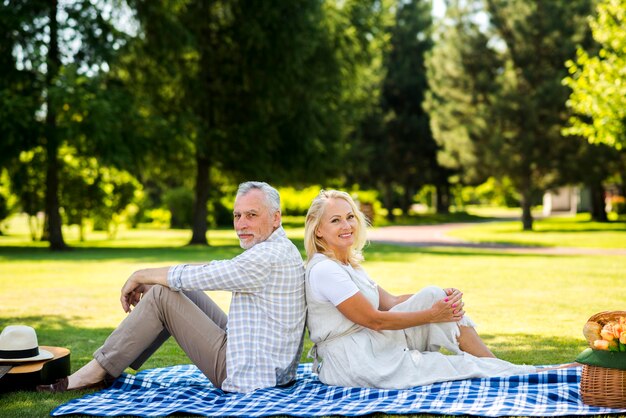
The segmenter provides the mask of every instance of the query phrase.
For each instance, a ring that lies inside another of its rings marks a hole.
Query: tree
[[[29,149],[35,144],[40,132],[40,125],[36,119],[36,113],[40,106],[40,99],[36,73],[25,68],[18,69],[14,49],[23,35],[21,28],[23,24],[31,18],[29,9],[24,5],[20,7],[10,7],[11,5],[4,2],[0,5],[0,25],[3,29],[0,34],[0,165],[5,167],[14,162],[18,158],[21,151]]]
[[[563,182],[560,172],[560,166],[575,155],[576,149],[569,141],[564,141],[561,132],[567,118],[566,101],[570,91],[560,83],[565,74],[564,62],[573,57],[578,44],[588,45],[588,30],[583,20],[591,11],[590,0],[539,2],[528,0],[486,0],[485,9],[480,11],[484,17],[488,12],[490,26],[481,25],[476,19],[468,24],[466,18],[457,19],[455,25],[460,31],[467,25],[471,30],[471,37],[480,48],[470,52],[462,45],[448,44],[462,69],[457,84],[444,95],[435,82],[433,90],[438,100],[445,103],[453,101],[460,95],[464,100],[476,100],[480,107],[457,114],[452,113],[447,121],[444,116],[432,117],[441,122],[435,131],[435,136],[444,130],[453,143],[454,131],[460,131],[464,145],[451,147],[447,153],[462,155],[474,171],[484,171],[477,166],[481,165],[494,176],[508,176],[521,196],[523,229],[531,230],[533,222],[531,208],[533,201],[543,190]],[[465,93],[457,87],[464,84],[476,90]],[[468,13],[459,7],[451,7],[462,15]],[[444,85],[451,86],[456,81],[447,81]],[[476,79],[467,81],[473,74]],[[468,129],[462,126],[468,122]],[[470,7],[477,4],[469,2]],[[446,63],[438,62],[440,67]]]
[[[5,221],[13,212],[15,207],[16,200],[15,196],[10,194],[10,181],[8,173],[6,169],[0,169],[0,236],[4,234],[3,230]]]
[[[194,211],[191,244],[206,244],[208,199],[215,188],[214,173],[230,178],[232,182],[259,177],[278,184],[282,182],[313,181],[324,178],[335,169],[341,150],[344,131],[344,79],[340,65],[342,49],[333,43],[344,39],[333,38],[342,18],[334,19],[335,5],[313,0],[293,2],[265,1],[185,1],[166,3],[137,0],[132,3],[137,12],[142,35],[136,44],[135,58],[144,74],[132,73],[149,104],[148,112],[163,122],[167,132],[173,132],[171,143],[193,155],[193,166]],[[324,19],[327,13],[334,17],[329,20]]]
[[[582,48],[578,49],[576,59],[567,62],[570,75],[564,79],[564,83],[572,89],[568,104],[574,113],[570,119],[570,126],[564,130],[566,134],[581,136],[593,143],[604,143],[619,150],[626,146],[626,74],[624,70],[626,66],[626,0],[601,0],[597,6],[597,15],[589,20],[594,40],[600,45],[596,54],[591,54]]]
[[[68,248],[63,238],[59,198],[60,183],[59,174],[60,169],[59,150],[64,143],[86,137],[82,122],[89,109],[78,109],[70,107],[68,100],[71,95],[86,96],[77,81],[106,71],[107,65],[123,41],[124,36],[113,26],[111,14],[118,2],[112,0],[105,8],[102,2],[95,4],[87,0],[60,3],[56,0],[36,0],[31,2],[7,1],[2,3],[0,15],[6,12],[17,19],[11,27],[10,41],[2,42],[6,49],[10,44],[12,61],[10,66],[20,75],[13,77],[23,79],[26,87],[20,89],[30,92],[28,98],[36,97],[35,106],[26,105],[21,107],[4,129],[13,140],[7,144],[15,157],[21,150],[28,150],[39,144],[45,151],[45,164],[43,168],[46,174],[45,188],[46,236],[53,251]],[[11,108],[14,96],[5,96],[0,109]],[[100,131],[107,132],[105,120],[92,121],[91,126],[97,125]],[[20,128],[21,121],[33,121],[36,128],[25,130]],[[105,148],[116,154],[123,154],[115,147],[109,146]],[[81,148],[90,149],[92,144]]]
[[[11,193],[17,196],[18,204],[23,212],[27,213],[31,239],[35,241],[41,238],[43,225],[40,225],[39,213],[45,211],[45,175],[40,168],[44,166],[45,162],[45,152],[43,147],[35,147],[34,149],[22,152],[17,163],[14,164],[9,171],[11,176]]]
[[[362,119],[355,140],[351,159],[358,161],[362,167],[354,169],[352,175],[354,180],[365,186],[374,187],[381,192],[382,200],[389,218],[393,218],[393,208],[400,206],[406,213],[410,209],[414,195],[421,186],[428,183],[444,184],[448,177],[440,175],[441,169],[436,160],[437,145],[432,138],[428,115],[422,107],[427,85],[424,56],[432,46],[431,33],[431,1],[416,0],[404,2],[381,3],[376,22],[369,31],[377,34],[370,47],[374,47],[367,64],[370,69],[370,101],[364,108],[367,112]]]
[[[403,196],[401,207],[407,212],[417,191],[425,184],[435,184],[439,190],[438,197],[443,198],[447,177],[437,162],[438,146],[431,133],[429,117],[423,106],[428,86],[425,63],[425,57],[432,47],[431,31],[432,21],[431,12],[432,6],[431,1],[414,0],[407,2],[398,2],[394,26],[390,31],[391,35],[389,50],[384,62],[386,72],[382,87],[382,105],[385,127],[383,136],[377,146],[379,151],[377,160],[384,161],[384,165],[374,166],[389,174],[379,176],[388,180],[381,186],[385,189],[397,184],[402,190]],[[443,205],[444,199],[439,199],[436,209],[447,212],[447,207]],[[389,213],[393,207],[388,207]]]
[[[511,69],[511,80],[503,95],[503,119],[509,122],[500,136],[503,154],[513,157],[509,160],[507,171],[522,198],[522,222],[524,230],[531,230],[533,219],[530,211],[533,194],[541,191],[558,181],[559,163],[567,160],[576,150],[562,137],[561,129],[567,121],[566,101],[570,91],[560,83],[565,75],[564,63],[574,56],[577,45],[589,46],[589,28],[583,23],[592,10],[590,0],[581,0],[562,2],[537,2],[522,0],[511,2],[500,0],[487,0],[487,8],[490,13],[495,30],[506,45],[507,50],[506,57]]]
[[[429,114],[434,138],[439,145],[438,158],[439,163],[458,174],[460,183],[477,185],[483,183],[491,176],[493,169],[487,162],[499,159],[497,146],[489,146],[489,139],[496,136],[494,124],[488,122],[495,120],[494,110],[502,81],[500,75],[505,64],[499,52],[490,46],[491,35],[483,30],[480,23],[482,9],[475,10],[476,3],[449,2],[445,18],[436,34],[437,40],[426,60],[427,75],[429,82],[429,90],[426,95],[425,107]]]
[[[141,189],[139,183],[127,172],[111,167],[101,166],[95,157],[86,158],[76,157],[77,152],[69,147],[64,147],[59,151],[62,162],[61,173],[61,202],[64,209],[64,217],[66,225],[78,225],[80,241],[84,241],[85,237],[84,233],[85,221],[92,218],[95,229],[107,231],[110,238],[114,238],[123,213],[129,204],[134,202]]]

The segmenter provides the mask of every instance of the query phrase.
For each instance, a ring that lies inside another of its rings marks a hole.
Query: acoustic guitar
[[[34,390],[37,385],[54,383],[58,379],[68,376],[70,373],[70,350],[66,348],[46,346],[41,346],[41,348],[50,352],[54,355],[53,359],[13,364],[0,362],[0,368],[11,368],[0,379],[0,392],[5,392],[23,390]]]

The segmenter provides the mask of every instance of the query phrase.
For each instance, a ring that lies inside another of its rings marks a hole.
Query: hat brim
[[[52,359],[55,355],[49,351],[39,348],[39,355],[32,357],[12,359],[5,359],[0,357],[0,362],[5,363],[17,363],[30,362],[46,360]]]

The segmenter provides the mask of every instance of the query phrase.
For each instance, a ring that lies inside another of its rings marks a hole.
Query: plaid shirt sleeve
[[[171,267],[168,273],[167,282],[172,290],[220,290],[238,292],[257,292],[262,290],[266,284],[269,275],[271,271],[267,266],[271,259],[261,242],[234,258],[229,260],[212,261],[208,264],[200,265],[194,265],[182,264]]]

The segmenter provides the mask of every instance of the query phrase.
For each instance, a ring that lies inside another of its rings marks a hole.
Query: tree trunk
[[[38,240],[38,235],[41,226],[38,219],[36,215],[34,216],[28,214],[28,219],[29,229],[32,241],[35,242]]]
[[[533,219],[531,211],[531,192],[530,187],[525,187],[521,194],[522,196],[521,200],[522,212],[522,225],[524,231],[532,231],[533,227]]]
[[[608,222],[608,219],[606,211],[604,196],[604,189],[601,182],[594,182],[588,185],[590,190],[591,198],[591,206],[590,210],[592,219],[597,222]]]
[[[51,97],[52,95],[50,91],[59,69],[60,63],[58,43],[57,0],[51,0],[49,16],[50,40],[47,61],[46,86],[47,90],[46,103],[47,108],[45,125],[46,143],[46,158],[47,162],[45,203],[47,224],[46,228],[51,250],[63,250],[68,248],[64,241],[62,233],[62,221],[59,208],[59,186],[58,135],[56,121],[56,108]]]
[[[436,189],[435,198],[435,206],[437,214],[449,214],[450,198],[450,190],[449,183],[446,181],[445,183],[437,184],[435,185]]]
[[[84,242],[85,240],[85,236],[84,232],[85,228],[83,219],[81,217],[78,225],[79,229],[79,240],[80,242]]]
[[[393,201],[392,190],[389,185],[382,185],[381,190],[382,188],[383,194],[382,192],[383,200],[383,205],[387,211],[386,219],[392,222],[395,220],[395,216],[393,213]]]
[[[404,191],[402,197],[402,205],[401,209],[404,214],[408,216],[410,213],[411,207],[413,203],[413,197],[415,194],[415,192],[412,187],[408,186],[404,186]]]
[[[198,155],[196,157],[196,176],[195,197],[193,214],[192,237],[189,244],[195,244],[208,245],[207,234],[207,217],[208,213],[207,206],[209,194],[209,172],[210,164],[208,159]]]

